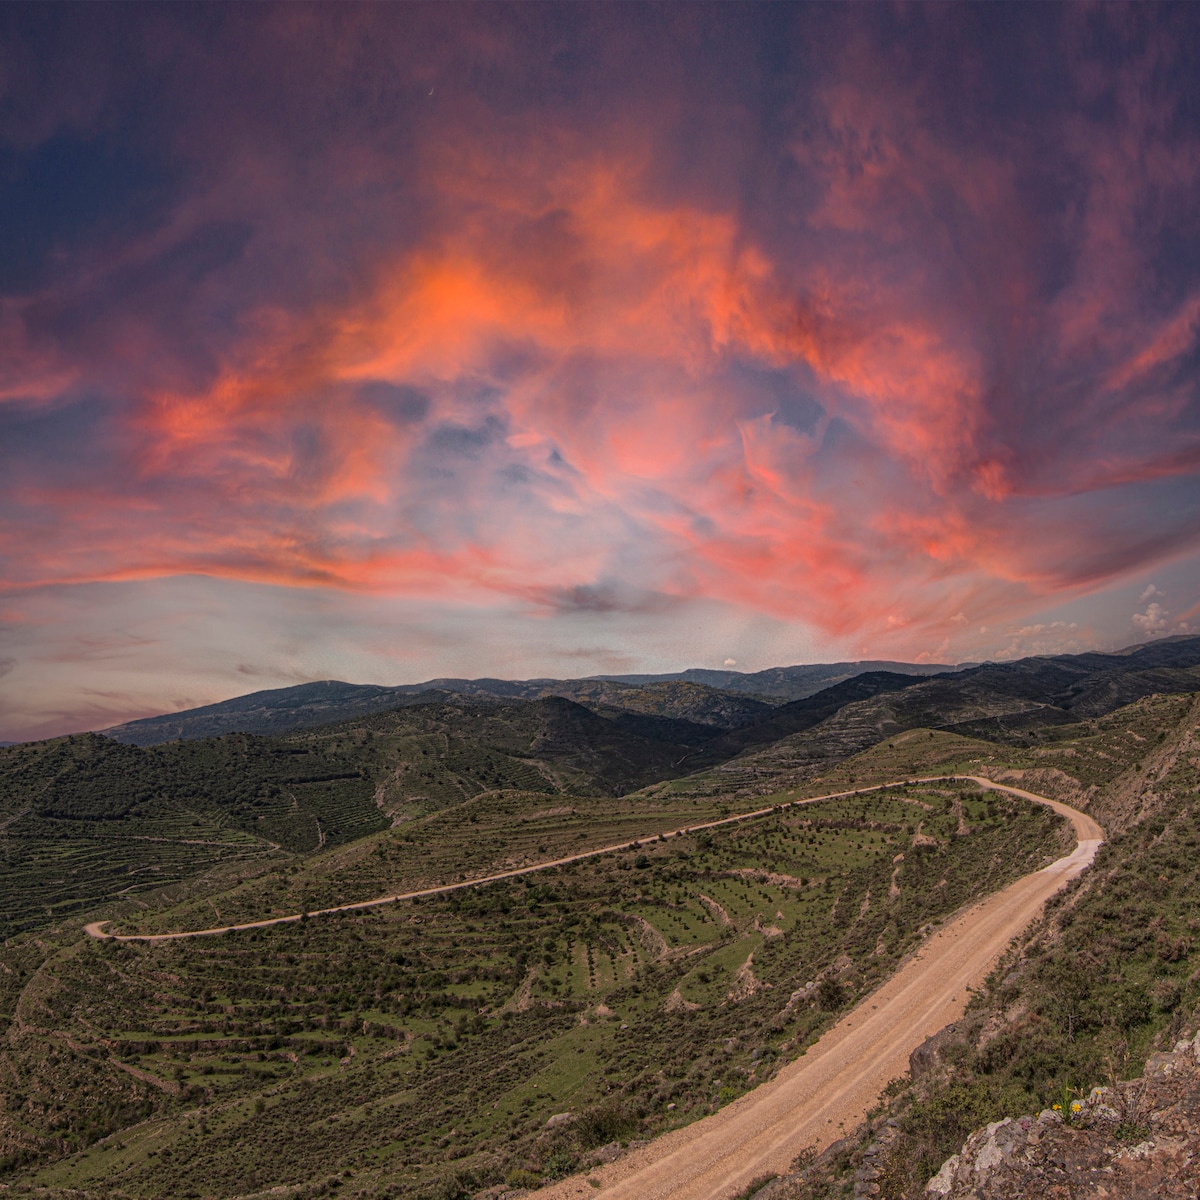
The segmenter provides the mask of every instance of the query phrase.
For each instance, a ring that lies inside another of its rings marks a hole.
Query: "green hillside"
[[[159,890],[206,872],[254,871],[356,839],[400,821],[490,793],[517,790],[586,797],[618,795],[674,773],[690,749],[713,736],[709,726],[613,708],[600,715],[560,697],[508,705],[418,705],[276,739],[239,734],[139,748],[90,734],[0,749],[0,820],[5,870],[0,880],[0,934],[32,927],[107,900]]]
[[[1151,694],[1115,711],[1096,711],[1154,679],[1191,691],[1191,669],[1132,656],[1122,672],[1112,662],[1028,664],[920,681],[862,675],[738,727],[590,700],[417,704],[272,738],[238,734],[136,748],[94,734],[0,749],[0,821],[5,947],[0,969],[0,1183],[54,1197],[240,1197],[277,1187],[281,1196],[462,1197],[554,1179],[723,1105],[803,1051],[832,1019],[886,977],[932,922],[1063,852],[1066,832],[1047,811],[957,782],[904,786],[794,808],[801,798],[926,775],[984,774],[1062,798],[1095,814],[1111,835],[1094,869],[978,998],[954,1054],[892,1097],[888,1197],[913,1197],[962,1131],[1114,1070],[1131,1074],[1196,1009],[1200,961],[1193,949],[1192,806],[1200,778],[1196,704],[1187,694]],[[84,920],[107,919],[121,932],[171,932],[294,914],[477,877],[634,840],[633,848],[483,888],[223,936],[158,944],[98,942],[82,934]],[[840,1195],[878,1128],[786,1183],[797,1198]],[[705,832],[699,824],[755,808],[762,817]],[[698,692],[693,717],[712,716],[711,694]]]
[[[781,811],[758,822],[666,841],[647,838],[640,849],[473,892],[225,937],[159,945],[97,943],[66,935],[10,1001],[10,1045],[23,1103],[8,1125],[10,1164],[55,1187],[102,1187],[134,1196],[232,1196],[269,1183],[312,1189],[348,1169],[365,1196],[435,1195],[502,1182],[530,1183],[580,1168],[603,1143],[700,1117],[764,1079],[891,970],[924,924],[1062,852],[1064,833],[1048,811],[955,786],[911,788]],[[352,859],[344,847],[299,869],[272,897],[270,880],[249,881],[235,897],[214,896],[141,922],[141,928],[177,927],[216,909],[228,921],[252,894],[258,911],[284,911],[297,895],[327,895],[332,873],[346,890],[361,891],[420,874],[431,845],[463,862],[481,840],[510,858],[533,842],[553,853],[556,839],[572,841],[570,826],[538,812],[548,798],[528,795],[522,804],[428,819],[425,837],[398,829],[377,835]],[[577,827],[594,832],[630,823],[612,800]],[[668,827],[691,811],[640,806],[632,820]],[[47,1033],[28,1033],[39,1012],[55,1014]]]

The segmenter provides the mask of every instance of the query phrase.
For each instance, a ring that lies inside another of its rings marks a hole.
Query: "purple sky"
[[[876,657],[952,661],[1123,645],[1200,626],[1200,8],[1191,5],[126,5],[6,5],[0,18],[0,738],[39,737],[319,677],[398,683],[440,675],[556,675]]]

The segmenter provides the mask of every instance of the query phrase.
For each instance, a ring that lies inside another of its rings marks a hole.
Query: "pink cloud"
[[[0,535],[6,589],[187,574],[370,593],[515,599],[539,613],[712,599],[840,636],[933,646],[957,613],[996,623],[1043,598],[1078,594],[1195,547],[1200,428],[1194,372],[1200,264],[1172,287],[1147,245],[1188,219],[1200,156],[1169,89],[1155,85],[1172,52],[1159,38],[1111,72],[1091,63],[1064,15],[1065,79],[1036,131],[987,92],[988,45],[954,51],[953,15],[918,14],[920,54],[903,54],[870,19],[823,44],[811,71],[774,107],[728,89],[726,70],[691,77],[704,12],[664,13],[672,50],[654,75],[619,20],[581,13],[598,61],[555,75],[520,20],[416,8],[405,31],[382,9],[327,14],[295,8],[233,13],[211,42],[172,33],[169,19],[141,38],[180,78],[179,118],[156,135],[192,172],[160,221],[96,245],[0,312],[0,410],[45,413],[45,454],[14,461],[1,488],[15,520]],[[107,404],[97,444],[62,453],[54,412]],[[102,122],[112,83],[92,116],[63,111],[72,128]],[[1172,507],[1144,497],[1177,486]]]

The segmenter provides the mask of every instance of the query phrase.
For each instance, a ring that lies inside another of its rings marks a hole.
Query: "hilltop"
[[[182,738],[210,737],[230,732],[269,734],[316,726],[412,704],[532,700],[551,696],[729,727],[749,723],[779,703],[800,699],[861,674],[881,670],[916,678],[955,669],[949,666],[884,662],[858,662],[774,668],[752,674],[694,669],[663,675],[600,676],[569,680],[545,679],[521,680],[439,678],[416,684],[390,687],[323,681],[258,692],[190,710],[128,722],[102,731],[108,736],[139,746]]]
[[[884,1196],[913,1197],[976,1127],[1043,1108],[1061,1089],[1133,1077],[1193,1019],[1200,971],[1190,923],[1200,679],[1200,639],[1177,639],[1107,655],[1052,656],[919,676],[864,670],[811,695],[780,703],[691,680],[589,681],[579,697],[444,693],[313,727],[314,693],[297,705],[303,722],[270,735],[243,732],[140,746],[93,733],[0,749],[3,912],[8,923],[0,1011],[7,1038],[0,1130],[0,1181],[86,1197],[239,1196],[280,1186],[293,1198],[342,1193],[443,1200],[525,1189],[604,1162],[627,1144],[705,1116],[771,1076],[894,971],[933,923],[1063,852],[1065,832],[1044,810],[961,783],[907,784],[791,809],[792,800],[927,775],[986,775],[1058,797],[1095,816],[1109,831],[1096,866],[1028,937],[872,1124],[775,1186],[778,1196],[835,1196],[871,1163]],[[107,919],[118,932],[170,932],[293,914],[468,879],[616,843],[630,849],[480,889],[190,942],[108,944],[84,936],[84,922]],[[749,809],[764,816],[708,832],[698,826]],[[268,693],[244,709],[289,719]]]

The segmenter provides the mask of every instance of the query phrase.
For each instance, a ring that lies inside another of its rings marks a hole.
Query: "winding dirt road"
[[[906,785],[968,780],[1051,808],[1072,822],[1078,843],[1074,852],[963,911],[933,933],[898,972],[774,1078],[713,1115],[670,1133],[585,1178],[575,1177],[537,1191],[540,1200],[572,1200],[600,1195],[609,1200],[724,1200],[766,1173],[785,1173],[797,1154],[809,1147],[822,1148],[859,1124],[890,1080],[907,1072],[909,1053],[926,1038],[963,1015],[970,989],[978,986],[1009,944],[1038,915],[1045,900],[1091,864],[1104,836],[1094,819],[1060,802],[976,775],[920,777],[814,797],[667,832],[667,837],[760,818],[784,809]],[[467,881],[318,910],[311,917],[448,893],[638,847],[634,840]],[[105,932],[105,920],[84,926],[91,938],[154,942],[209,936],[300,921],[301,913],[240,924],[163,934],[124,935]]]
[[[1037,916],[1045,900],[1092,863],[1104,833],[1093,819],[1059,802],[980,777],[956,776],[1051,807],[1073,823],[1078,843],[1073,853],[974,905],[935,932],[896,974],[826,1033],[805,1055],[784,1067],[777,1076],[711,1116],[670,1133],[590,1175],[600,1187],[579,1176],[536,1191],[539,1200],[572,1200],[599,1195],[608,1200],[725,1200],[765,1174],[785,1174],[795,1156],[810,1146],[820,1150],[859,1124],[890,1080],[907,1072],[909,1055],[924,1039],[962,1016],[972,987],[977,987],[1009,944]]]
[[[94,939],[157,942],[220,935],[238,931],[260,929],[299,921],[305,918],[366,909],[413,899],[445,894],[510,879],[608,854],[637,849],[645,842],[692,833],[764,817],[776,812],[832,799],[846,798],[904,785],[969,779],[989,787],[996,787],[1061,810],[1064,814],[1089,819],[1057,802],[973,776],[940,776],[911,779],[808,798],[660,833],[655,831],[632,840],[469,880],[320,909],[244,923],[160,934],[120,934],[107,932],[105,928],[110,922],[106,920],[85,924],[84,931]]]

